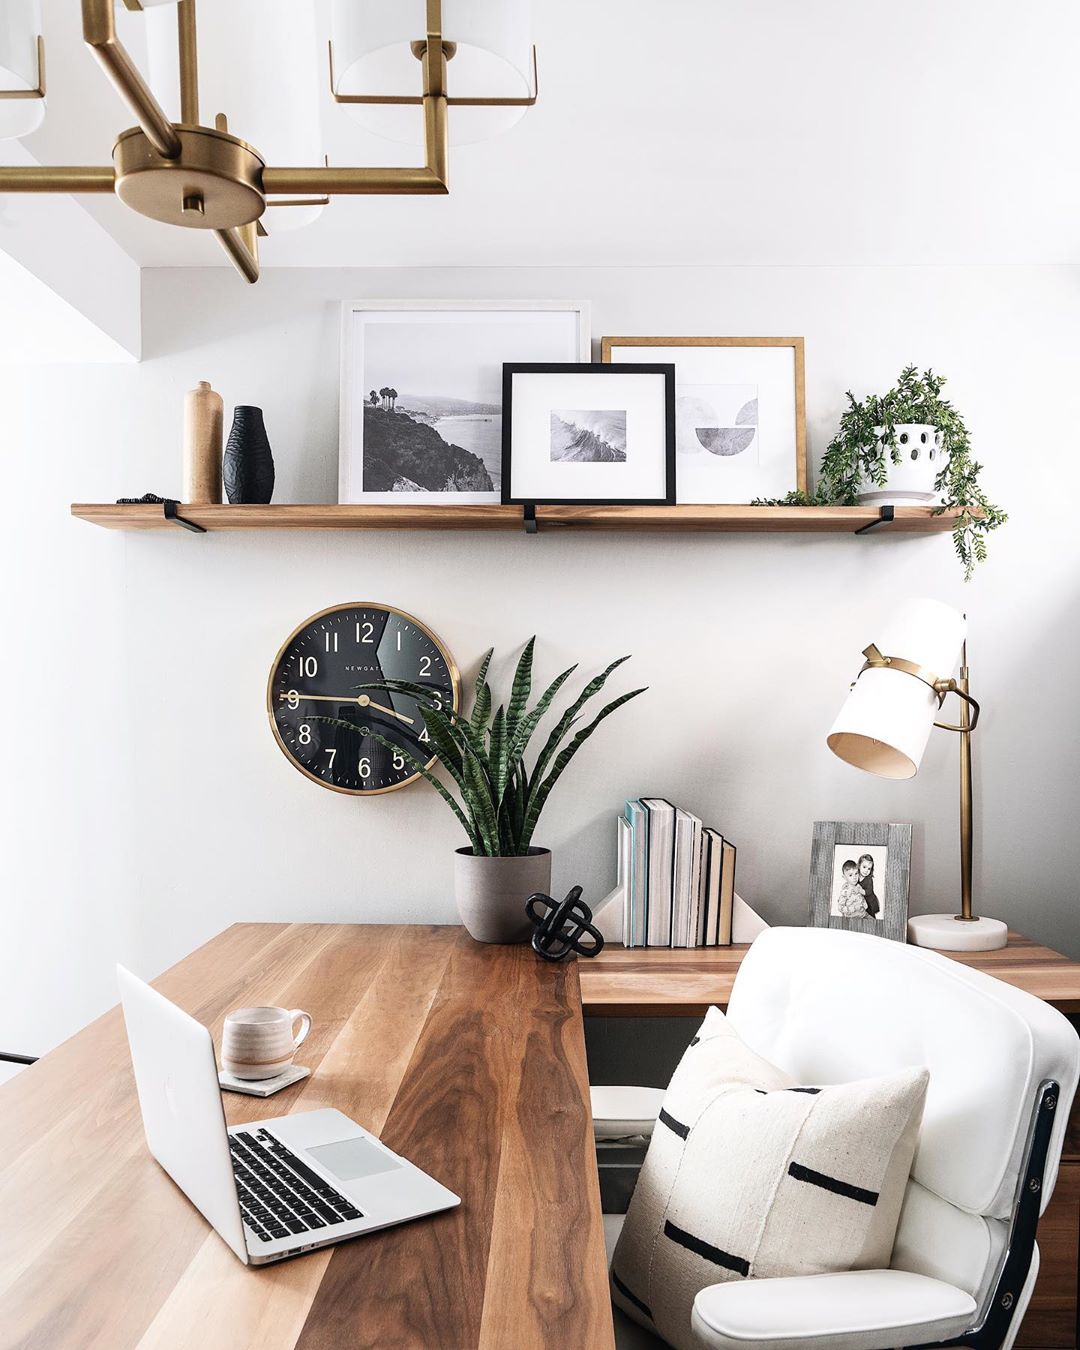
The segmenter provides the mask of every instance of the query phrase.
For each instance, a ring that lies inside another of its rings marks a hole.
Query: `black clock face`
[[[432,747],[416,698],[368,686],[386,679],[402,679],[424,686],[437,706],[457,710],[460,684],[454,662],[437,638],[418,620],[403,612],[368,603],[334,607],[310,618],[291,635],[277,657],[268,686],[268,712],[278,744],[297,769],[327,788],[356,795],[386,792],[403,786],[420,776],[404,748],[426,765],[433,762]],[[326,717],[348,726],[333,725]]]

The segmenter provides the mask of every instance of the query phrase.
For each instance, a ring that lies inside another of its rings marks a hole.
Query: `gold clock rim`
[[[453,712],[460,712],[461,680],[459,669],[444,642],[432,628],[414,615],[395,606],[373,601],[356,601],[331,605],[309,616],[294,628],[279,648],[272,662],[266,688],[266,703],[268,719],[278,748],[292,767],[320,787],[345,795],[361,797],[381,795],[406,787],[423,777],[418,770],[398,783],[374,789],[351,789],[328,783],[298,763],[285,745],[276,724],[272,697],[274,676],[283,654],[299,633],[325,616],[352,609],[373,608],[392,614],[417,626],[435,645],[444,659],[451,677],[453,693]],[[438,760],[434,754],[424,767],[429,770]]]

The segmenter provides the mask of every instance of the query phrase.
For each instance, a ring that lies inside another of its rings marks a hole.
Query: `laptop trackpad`
[[[362,1137],[354,1137],[323,1145],[304,1149],[308,1154],[342,1181],[351,1181],[388,1172],[400,1168],[402,1164],[391,1155]]]

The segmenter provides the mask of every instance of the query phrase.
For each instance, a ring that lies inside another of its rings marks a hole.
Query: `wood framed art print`
[[[805,429],[804,340],[800,337],[605,337],[602,341],[602,362],[674,361],[676,372],[676,420],[677,502],[685,504],[747,504],[758,498],[774,498],[807,489]]]
[[[911,824],[820,821],[814,824],[809,901],[809,925],[870,933],[901,942],[906,942],[910,876],[910,856],[912,829]]]
[[[672,505],[675,501],[674,364],[506,364],[503,369],[503,432],[502,503],[519,505]]]

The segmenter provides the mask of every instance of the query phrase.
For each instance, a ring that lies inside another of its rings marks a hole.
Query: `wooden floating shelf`
[[[630,530],[815,533],[853,533],[871,526],[876,534],[949,532],[958,513],[954,509],[937,515],[931,507],[896,507],[890,519],[877,507],[761,507],[737,505],[684,505],[667,507],[537,506],[536,521],[540,531],[557,528]],[[450,506],[374,505],[179,505],[175,515],[205,531],[285,529],[294,530],[378,530],[387,529],[524,531],[522,507],[493,504]],[[105,528],[127,530],[175,530],[182,521],[167,519],[161,504],[88,504],[78,503],[71,506],[72,516]]]

